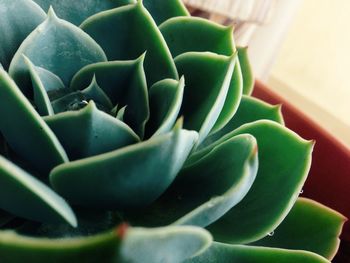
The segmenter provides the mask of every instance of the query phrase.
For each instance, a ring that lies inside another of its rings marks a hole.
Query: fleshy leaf
[[[173,56],[174,57],[178,57],[177,56],[187,52],[210,52],[220,54],[220,55],[231,56],[235,53],[236,49],[234,44],[233,35],[233,27],[226,27],[202,18],[194,17],[175,17],[161,24],[159,28],[166,41]]]
[[[104,91],[101,89],[96,80],[96,77],[94,76],[92,81],[91,83],[86,89],[82,90],[82,92],[88,100],[92,100],[97,104],[101,105],[105,108],[111,110],[113,107],[113,105],[111,101]]]
[[[101,155],[68,163],[64,165],[56,167],[52,172],[50,176],[51,183],[55,190],[74,204],[91,207],[104,207],[120,209],[130,209],[148,205],[161,195],[165,191],[175,178],[193,147],[197,137],[197,132],[182,130],[177,128],[176,130],[153,139]]]
[[[109,115],[97,109],[93,101],[90,101],[89,105],[78,111],[69,111],[44,118],[45,121],[55,134],[65,149],[70,159],[73,160],[84,158],[112,151],[139,141],[138,136],[124,123]]]
[[[185,259],[198,254],[210,246],[212,240],[210,234],[205,230],[193,227],[170,227],[151,229],[133,228],[122,225],[117,228],[97,235],[93,235],[86,237],[71,238],[69,237],[56,239],[42,238],[37,238],[20,235],[12,231],[0,231],[0,257],[3,263],[24,263],[71,262],[98,263],[128,263],[132,262],[155,263],[176,263],[181,262]]]
[[[77,221],[74,213],[66,202],[48,187],[6,159],[0,156],[0,184],[2,187],[0,194],[0,208],[18,216],[41,222],[53,222],[51,223],[67,222],[73,226],[77,226]]]
[[[200,228],[187,226],[170,226],[168,227],[150,229],[140,228],[132,228],[127,233],[123,241],[120,254],[121,258],[119,262],[123,262],[164,263],[177,263],[182,262],[186,259],[198,255],[210,246],[212,239],[209,233]]]
[[[45,20],[46,15],[40,7],[32,1],[22,0],[0,0],[0,34],[1,38],[0,53],[0,62],[6,70],[7,70],[14,55],[21,44],[26,37],[41,23]]]
[[[248,48],[246,47],[239,47],[237,48],[239,61],[240,62],[241,70],[243,78],[243,94],[247,95],[251,95],[253,91],[254,87],[254,78],[253,71],[250,64],[248,54]]]
[[[18,84],[25,94],[30,94],[30,80],[26,66],[23,58],[23,54],[29,58],[34,65],[41,67],[52,72],[62,79],[63,83],[67,86],[70,82],[74,74],[83,67],[89,64],[104,61],[106,61],[106,57],[100,46],[89,36],[79,28],[66,21],[57,18],[52,8],[50,10],[47,19],[40,25],[25,39],[16,53],[10,65],[9,73]]]
[[[146,122],[149,117],[149,109],[148,94],[145,74],[143,69],[144,55],[135,60],[129,61],[117,61],[92,64],[85,67],[76,74],[73,79],[71,85],[71,90],[81,90],[86,88],[90,83],[94,75],[99,86],[106,94],[110,99],[113,104],[118,104],[120,108],[128,106],[125,117],[125,122],[141,137],[143,137]]]
[[[38,3],[44,10],[48,11],[51,5],[54,8],[58,15],[63,19],[68,21],[78,26],[86,19],[91,16],[102,11],[115,8],[136,2],[136,0],[86,0],[82,1],[78,0],[71,1],[73,0],[34,0],[34,2]]]
[[[80,27],[94,38],[101,46],[104,50],[109,60],[128,60],[135,59],[147,51],[147,55],[145,61],[145,70],[149,86],[165,78],[178,79],[178,75],[170,52],[164,39],[148,11],[142,6],[142,1],[138,1],[136,5],[130,5],[116,9],[99,13],[87,19]]]
[[[39,171],[46,175],[50,170],[57,165],[68,161],[65,151],[54,134],[22,93],[14,82],[5,71],[0,70],[0,129],[7,142],[16,153],[28,161]]]
[[[258,164],[255,139],[249,135],[240,135],[217,146],[201,160],[188,167],[184,168],[170,187],[157,201],[144,211],[141,210],[132,214],[126,216],[133,224],[151,226],[174,224],[179,225],[194,225],[205,227],[218,219],[234,206],[242,200],[249,190],[255,180]]]
[[[239,134],[249,133],[255,137],[258,143],[259,155],[259,168],[257,177],[251,189],[242,201],[212,225],[209,228],[215,239],[221,242],[230,243],[246,243],[258,240],[270,233],[274,231],[287,215],[293,206],[297,199],[307,176],[311,163],[311,155],[313,147],[313,142],[309,142],[302,139],[298,135],[277,123],[267,120],[263,120],[244,125],[232,132],[228,134],[218,141],[202,150],[202,153],[198,152],[199,155],[203,155],[215,146],[230,138]]]
[[[149,91],[150,109],[151,115],[148,123],[147,124],[147,130],[149,137],[150,135],[157,136],[169,132],[172,128],[175,122],[180,110],[184,92],[185,81],[183,77],[179,81],[168,79],[163,80],[158,82],[153,85]]]
[[[38,238],[20,235],[12,231],[0,231],[0,257],[2,262],[11,263],[36,263],[59,262],[65,262],[110,263],[114,263],[120,248],[120,238],[115,230],[97,235],[87,237],[75,238],[62,238],[56,239],[42,238]]]
[[[233,26],[226,27],[202,18],[188,17],[177,17],[168,20],[161,25],[160,29],[174,58],[186,52],[212,52],[220,55],[231,56],[235,54],[236,50],[233,38]],[[237,59],[229,90],[227,94],[224,106],[211,132],[215,132],[221,129],[234,115],[240,102],[243,85],[242,73],[239,60]]]
[[[191,259],[185,260],[184,263],[214,263],[218,262],[223,263],[231,263],[235,262],[244,263],[305,263],[330,263],[329,261],[316,254],[310,252],[304,251],[298,251],[274,248],[262,247],[258,247],[238,245],[232,245],[214,242],[212,246],[203,253],[198,256]]]
[[[254,245],[260,246],[284,248],[289,249],[310,251],[318,254],[330,260],[332,260],[338,250],[340,242],[339,236],[346,219],[340,214],[314,201],[300,197],[291,211],[279,227],[275,230],[273,235],[265,237],[265,238],[254,243]]]
[[[214,126],[219,117],[220,113],[224,106],[225,99],[230,88],[230,84],[236,61],[236,56],[229,57],[213,54],[215,53],[189,52],[176,57],[175,62],[180,74],[186,76],[186,85],[181,113],[184,117],[184,127],[188,129],[199,131],[199,139],[198,144],[202,142]]]
[[[26,57],[24,57],[25,63],[27,64],[32,83],[34,95],[34,102],[38,112],[41,116],[53,115],[54,113],[48,94],[46,90],[43,82],[41,81],[40,76],[38,72],[32,62]]]
[[[243,96],[241,102],[237,111],[233,118],[225,125],[222,129],[208,137],[206,139],[201,146],[205,146],[210,144],[214,142],[230,132],[244,124],[264,119],[271,120],[284,125],[284,122],[282,114],[280,105],[273,106],[258,99],[244,95]]]
[[[189,16],[190,15],[186,8],[181,0],[143,0],[143,3],[146,8],[150,13],[157,24],[159,25],[163,22],[173,17],[185,16]]]

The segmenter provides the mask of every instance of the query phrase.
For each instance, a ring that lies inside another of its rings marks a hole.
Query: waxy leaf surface
[[[300,197],[291,211],[278,228],[274,232],[273,236],[268,236],[254,243],[253,245],[261,246],[282,248],[298,250],[307,250],[318,254],[330,260],[332,260],[338,250],[340,242],[339,235],[341,234],[342,228],[346,219],[340,214],[314,201]]]
[[[80,27],[94,38],[101,46],[104,50],[109,60],[127,60],[136,59],[145,52],[147,52],[145,60],[145,70],[149,87],[157,82],[166,78],[178,79],[178,75],[172,58],[170,52],[164,39],[151,16],[142,4],[142,0],[135,4],[99,13],[87,19]]]
[[[308,142],[299,137],[298,135],[277,123],[267,120],[263,120],[244,125],[228,134],[212,145],[202,150],[204,152],[209,151],[213,146],[218,144],[233,136],[247,133],[253,135],[256,139],[258,144],[259,160],[259,167],[258,174],[254,183],[250,190],[243,200],[217,221],[208,227],[216,240],[229,243],[246,243],[258,240],[261,238],[274,231],[287,215],[290,211],[297,199],[307,176],[311,163],[311,155],[313,147],[313,142]]]
[[[30,79],[28,74],[28,70],[24,61],[23,54],[29,58],[35,66],[38,66],[50,71],[58,76],[63,82],[67,86],[76,72],[86,65],[97,62],[106,61],[106,57],[100,46],[88,35],[79,28],[68,22],[60,19],[55,14],[52,8],[50,9],[47,19],[41,24],[25,39],[16,53],[10,65],[9,73],[18,84],[25,94],[30,94]]]
[[[57,165],[62,163],[68,161],[65,151],[52,131],[42,119],[6,72],[0,69],[0,129],[7,142],[16,153],[31,163],[31,165],[45,176],[47,176],[51,169]]]
[[[122,209],[133,209],[150,204],[162,194],[174,180],[190,152],[197,138],[197,132],[182,130],[177,127],[174,131],[147,141],[123,148],[112,152],[73,162],[67,163],[67,165],[57,166],[52,172],[50,176],[50,180],[55,190],[68,200],[74,204],[90,207],[102,207]]]
[[[84,158],[112,151],[139,141],[138,136],[126,124],[107,114],[97,109],[95,104],[91,101],[88,106],[78,111],[69,111],[44,118],[45,121],[55,134],[65,149],[70,159],[73,160]]]
[[[0,34],[1,38],[0,51],[0,62],[6,70],[7,70],[14,55],[21,44],[26,37],[41,23],[46,19],[46,15],[40,7],[32,1],[22,0],[0,0]]]
[[[2,187],[0,194],[0,208],[5,210],[13,214],[29,219],[41,222],[49,222],[54,223],[67,222],[75,227],[77,224],[76,218],[73,212],[67,203],[53,191],[41,182],[23,170],[4,158],[0,156],[0,184]]]

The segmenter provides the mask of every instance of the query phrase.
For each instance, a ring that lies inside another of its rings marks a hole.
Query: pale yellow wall
[[[270,75],[269,83],[273,89],[286,96],[325,127],[350,145],[350,0],[304,0],[290,29]]]

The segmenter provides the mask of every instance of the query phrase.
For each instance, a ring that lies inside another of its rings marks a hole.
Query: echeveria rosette
[[[224,27],[203,19],[191,17],[179,0],[80,0],[0,0],[0,155],[0,262],[241,262],[329,262],[336,252],[344,219],[341,215],[310,200],[298,197],[310,167],[313,143],[304,140],[284,126],[279,106],[272,106],[251,97],[253,80],[245,48],[235,48],[231,27]]]

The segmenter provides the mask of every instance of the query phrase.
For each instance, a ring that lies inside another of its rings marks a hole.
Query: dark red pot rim
[[[332,135],[286,100],[269,89],[261,81],[256,81],[253,96],[272,104],[283,104],[282,109],[283,115],[285,120],[286,126],[294,131],[304,138],[310,140],[316,140],[313,156],[313,160],[309,176],[304,188],[303,196],[311,198],[332,208],[340,212],[350,219],[350,150]],[[348,220],[341,238],[350,242],[350,224]]]

